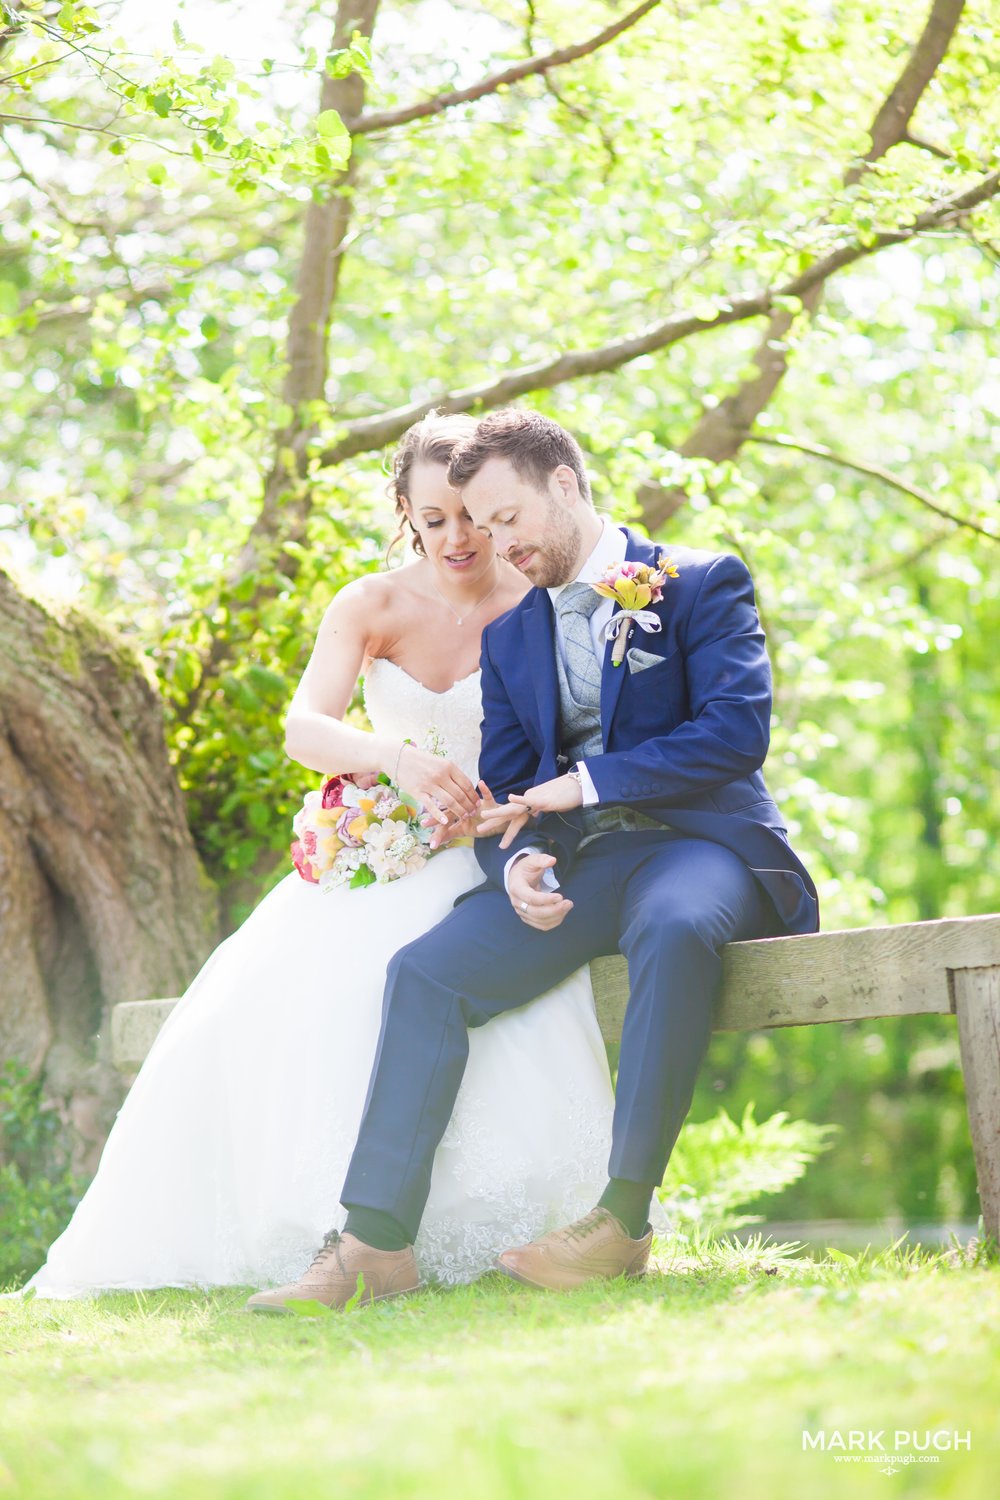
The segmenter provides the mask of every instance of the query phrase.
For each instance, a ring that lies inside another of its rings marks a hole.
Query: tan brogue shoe
[[[412,1246],[399,1251],[385,1251],[371,1247],[353,1235],[333,1231],[325,1236],[323,1246],[299,1281],[271,1290],[255,1293],[246,1304],[246,1311],[269,1313],[287,1313],[290,1303],[316,1301],[330,1308],[343,1308],[357,1295],[359,1273],[363,1278],[363,1286],[357,1306],[401,1296],[418,1289],[421,1283]]]
[[[502,1252],[499,1257],[499,1268],[516,1280],[535,1287],[558,1290],[572,1289],[594,1280],[641,1276],[645,1273],[652,1239],[651,1229],[640,1239],[630,1238],[619,1220],[604,1207],[596,1207],[584,1217],[527,1245]]]

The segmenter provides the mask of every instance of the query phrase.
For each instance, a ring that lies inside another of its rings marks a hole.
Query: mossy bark
[[[107,1007],[121,1000],[181,993],[216,939],[216,900],[199,864],[165,742],[162,702],[147,664],[126,642],[82,612],[33,598],[0,568],[0,1058],[15,1057],[44,1073],[60,1106],[79,1131],[83,1114],[95,1147],[117,1105],[118,1082],[103,1051]]]

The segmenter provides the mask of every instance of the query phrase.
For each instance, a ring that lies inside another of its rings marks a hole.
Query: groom
[[[710,1034],[723,945],[731,941],[817,930],[815,887],[791,847],[761,773],[768,743],[771,702],[770,670],[748,571],[738,558],[670,546],[675,572],[644,622],[629,621],[626,658],[615,667],[605,627],[619,607],[591,585],[624,561],[656,565],[664,549],[596,515],[580,446],[558,424],[534,412],[510,409],[491,413],[455,451],[448,474],[475,522],[535,586],[518,606],[485,629],[482,648],[483,738],[480,773],[498,801],[483,820],[504,838],[476,840],[487,883],[468,893],[438,926],[397,953],[389,965],[381,1034],[359,1137],[341,1195],[349,1214],[343,1235],[332,1233],[300,1282],[250,1298],[252,1308],[273,1311],[304,1297],[341,1307],[355,1296],[361,1272],[365,1300],[399,1295],[420,1285],[412,1247],[430,1187],[433,1156],[450,1118],[468,1055],[468,1029],[534,998],[598,955],[622,952],[629,963],[630,997],[623,1025],[608,1187],[584,1219],[500,1255],[500,1268],[523,1283],[559,1289],[645,1269],[651,1240],[647,1211],[687,1111]]]

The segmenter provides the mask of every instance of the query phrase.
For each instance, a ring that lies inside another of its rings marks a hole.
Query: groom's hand
[[[515,912],[526,925],[541,931],[551,930],[560,925],[574,904],[557,891],[549,891],[541,888],[543,872],[557,864],[554,856],[534,851],[521,856],[511,868],[508,879],[508,893]]]
[[[484,832],[497,833],[506,826],[499,848],[507,849],[515,838],[532,819],[544,813],[567,811],[582,805],[582,788],[575,776],[563,775],[528,789],[524,794],[510,794],[507,804],[498,804],[483,810],[481,824]]]
[[[566,774],[530,788],[523,794],[510,794],[509,805],[519,805],[534,815],[572,810],[582,805],[582,785],[576,776]]]
[[[495,803],[481,810],[478,827],[481,836],[495,836],[503,831],[503,836],[499,845],[500,850],[508,848],[514,839],[531,820],[532,813],[519,804],[515,804],[512,799],[506,803],[501,804]]]

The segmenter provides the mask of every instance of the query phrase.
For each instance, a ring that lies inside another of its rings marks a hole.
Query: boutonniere
[[[660,618],[649,610],[647,606],[660,602],[667,579],[675,579],[679,576],[677,568],[668,554],[661,554],[655,566],[629,561],[608,567],[601,580],[591,586],[600,594],[621,604],[621,611],[613,615],[604,628],[604,639],[615,638],[611,663],[616,667],[621,665],[632,623],[651,633],[658,633],[662,628]]]

